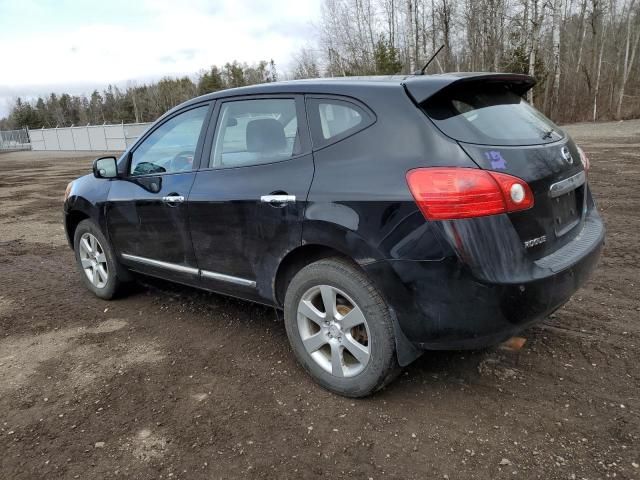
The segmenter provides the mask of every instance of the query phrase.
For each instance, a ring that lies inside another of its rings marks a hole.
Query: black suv
[[[84,284],[99,297],[109,300],[135,272],[282,308],[290,344],[300,362],[321,386],[346,396],[364,396],[382,387],[425,349],[476,348],[500,342],[559,308],[587,280],[597,261],[604,241],[604,229],[587,182],[588,159],[567,135],[521,98],[535,83],[529,76],[506,74],[449,74],[430,76],[344,78],[274,83],[217,92],[188,101],[159,118],[119,159],[105,157],[95,160],[93,173],[68,184],[64,208],[65,226]]]

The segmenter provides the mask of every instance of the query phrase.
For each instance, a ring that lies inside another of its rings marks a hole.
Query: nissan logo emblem
[[[561,148],[561,154],[563,159],[569,164],[573,164],[573,158],[569,149],[567,146],[565,146]]]

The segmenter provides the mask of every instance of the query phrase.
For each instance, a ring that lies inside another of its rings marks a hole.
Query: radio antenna
[[[429,59],[419,72],[414,73],[417,75],[425,75],[425,72],[428,67],[441,51],[445,48],[445,44],[442,44],[438,49]]]

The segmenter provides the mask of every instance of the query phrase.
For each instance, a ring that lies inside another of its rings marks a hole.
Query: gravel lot
[[[370,399],[353,401],[321,391],[298,367],[288,346],[284,327],[274,310],[149,279],[127,297],[108,303],[91,296],[82,286],[60,222],[62,197],[67,181],[89,171],[93,154],[19,152],[0,155],[0,478],[49,478],[220,478],[491,479],[514,478],[569,479],[640,478],[640,193],[640,121],[594,125],[576,125],[568,128],[592,158],[590,179],[608,228],[608,242],[596,276],[567,305],[538,326],[523,333],[528,343],[517,353],[498,348],[480,351],[427,353],[406,370],[395,383]]]

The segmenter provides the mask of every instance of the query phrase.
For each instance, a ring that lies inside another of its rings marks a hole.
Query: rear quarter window
[[[450,137],[461,142],[490,145],[530,145],[552,143],[565,137],[557,126],[518,95],[504,88],[498,87],[479,89],[466,88],[451,92],[444,91],[430,98],[422,104],[423,109],[441,131]]]
[[[320,148],[336,142],[364,129],[375,121],[373,114],[366,108],[350,101],[332,98],[325,98],[307,97],[307,106],[314,148]]]

